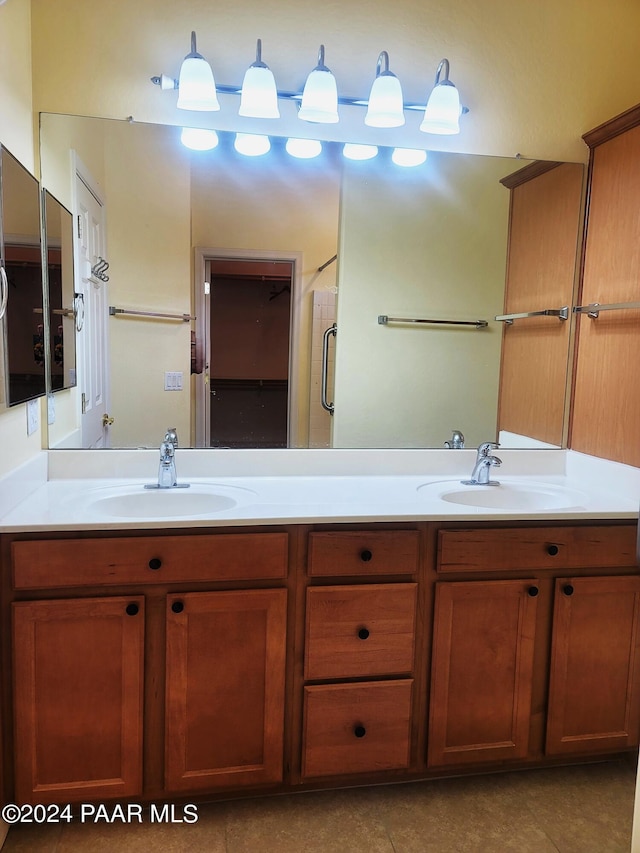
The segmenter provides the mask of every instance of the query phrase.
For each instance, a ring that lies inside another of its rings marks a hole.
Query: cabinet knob
[[[184,603],[181,601],[174,601],[171,606],[171,611],[177,614],[183,612],[184,608]]]
[[[363,627],[358,630],[358,635],[359,639],[364,640],[369,639],[367,638],[371,635],[368,629],[364,627]]]
[[[559,546],[556,544],[549,544],[546,546],[546,550],[549,556],[556,556],[559,552]]]
[[[359,724],[354,727],[353,732],[355,736],[355,737],[360,738],[364,737],[366,734],[366,729],[363,725]]]
[[[151,558],[148,564],[150,569],[153,570],[157,570],[161,568],[162,562],[160,558]]]
[[[363,562],[367,562],[371,560],[373,555],[370,549],[363,549],[360,553],[360,558]]]
[[[134,616],[138,614],[139,610],[139,605],[135,603],[131,603],[126,606],[125,610],[126,614],[130,616]]]
[[[563,592],[565,595],[570,596],[574,593],[574,589],[573,585],[569,584],[565,584],[564,586],[563,584]]]
[[[535,586],[530,586],[527,591],[528,591],[528,595],[531,597],[536,597],[539,593],[539,589],[538,587],[534,585]]]

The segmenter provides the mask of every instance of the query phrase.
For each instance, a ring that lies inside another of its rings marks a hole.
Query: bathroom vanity
[[[216,494],[254,493],[212,516],[97,519],[97,506],[72,524],[74,500],[91,507],[94,499],[134,485],[86,479],[50,480],[4,517],[1,539],[2,593],[4,800],[31,803],[212,798],[404,780],[597,759],[637,747],[640,724],[640,577],[636,569],[634,499],[558,472],[520,477],[520,492],[582,495],[583,506],[530,511],[475,507],[431,497],[460,485],[454,476],[404,474],[397,476],[332,475],[325,463],[326,476],[216,477]],[[466,473],[470,454],[461,450],[455,460]],[[538,470],[547,453],[535,450],[531,464]]]

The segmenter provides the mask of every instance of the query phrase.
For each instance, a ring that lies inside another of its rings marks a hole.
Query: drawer
[[[302,772],[303,778],[330,776],[408,768],[410,761],[410,724],[413,680],[402,680],[390,682],[311,686],[304,688],[304,730]]]
[[[418,568],[419,534],[417,530],[395,530],[393,531],[370,531],[314,532],[309,535],[308,575],[313,576],[346,576],[415,574]]]
[[[498,570],[560,569],[631,567],[636,566],[636,525],[617,526],[551,527],[530,528],[446,530],[439,531],[437,571],[441,573],[464,572],[488,572]]]
[[[409,673],[413,670],[417,591],[417,583],[381,584],[334,587],[314,587],[307,590],[306,634],[304,675],[306,679],[322,679],[360,677]]]
[[[12,543],[13,583],[15,589],[28,589],[85,586],[184,582],[191,581],[220,581],[281,579],[287,576],[288,541],[286,532],[191,536],[135,537],[17,541]]]

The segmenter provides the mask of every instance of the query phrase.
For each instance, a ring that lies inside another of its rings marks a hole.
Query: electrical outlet
[[[49,394],[47,398],[47,413],[48,417],[47,422],[50,425],[55,423],[55,399],[53,394]]]
[[[26,405],[27,421],[27,435],[32,435],[38,429],[39,423],[38,408],[39,404],[39,400],[29,400]]]

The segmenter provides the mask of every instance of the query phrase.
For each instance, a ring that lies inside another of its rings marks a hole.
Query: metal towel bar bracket
[[[484,320],[472,320],[468,321],[435,319],[405,318],[390,317],[386,315],[378,315],[378,324],[385,325],[392,323],[430,324],[441,325],[466,326],[471,326],[477,329],[483,329],[488,327],[488,321]]]
[[[543,316],[549,316],[556,317],[562,321],[566,321],[569,316],[569,306],[564,306],[559,309],[546,309],[537,311],[507,314],[495,316],[495,320],[503,322],[508,325],[512,324],[514,320]]]
[[[593,319],[597,319],[601,311],[618,310],[631,309],[640,308],[640,302],[636,301],[631,302],[626,302],[605,304],[593,303],[586,306],[577,306],[573,307],[573,312],[579,314],[586,313],[589,318]]]

